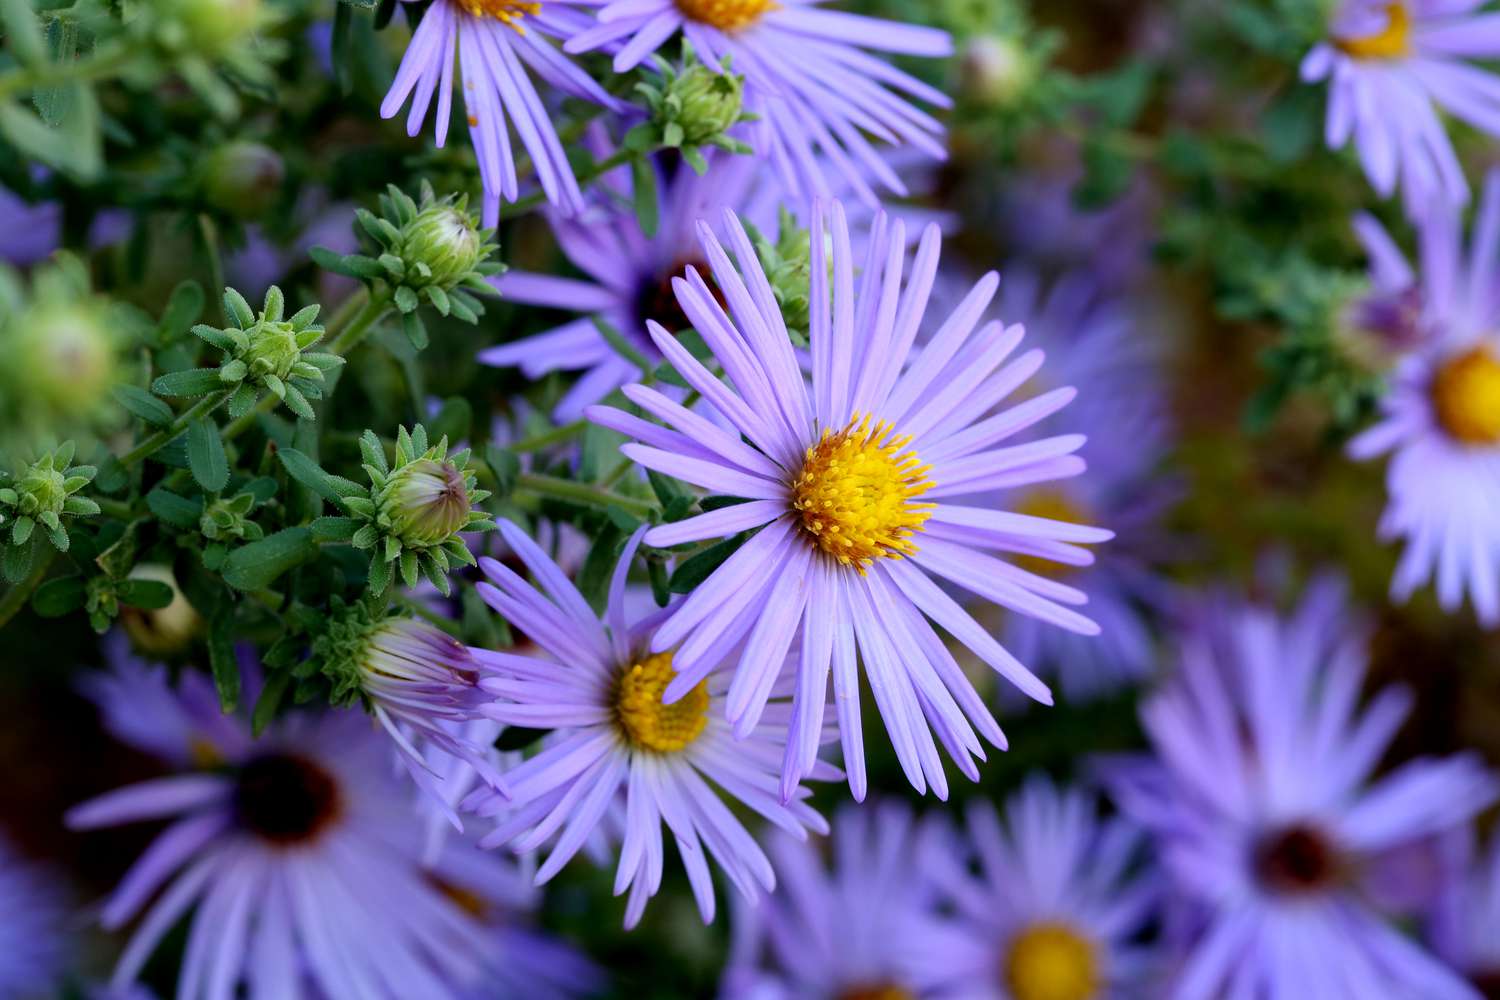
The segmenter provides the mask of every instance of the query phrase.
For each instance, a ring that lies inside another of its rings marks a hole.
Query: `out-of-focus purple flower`
[[[577,8],[598,6],[603,0],[437,0],[424,12],[380,111],[383,117],[394,117],[410,97],[412,102],[407,124],[409,135],[417,135],[436,95],[436,144],[444,145],[451,115],[456,48],[467,118],[485,192],[483,222],[489,228],[498,222],[500,198],[514,202],[519,196],[519,185],[510,137],[511,125],[526,149],[548,201],[569,213],[583,209],[583,197],[549,113],[531,80],[530,72],[561,92],[614,109],[620,104],[584,71],[562,55],[548,38],[571,38],[593,21]]]
[[[0,187],[0,261],[17,266],[28,266],[44,259],[59,247],[61,235],[62,206],[54,201],[31,205],[9,190]]]
[[[939,58],[952,54],[952,41],[945,31],[824,9],[818,0],[609,0],[600,9],[598,24],[573,36],[563,47],[574,53],[605,47],[614,53],[614,70],[627,72],[681,32],[708,66],[717,67],[727,55],[733,72],[745,75],[745,108],[762,119],[741,128],[760,159],[769,158],[791,193],[801,199],[836,196],[845,185],[872,206],[880,201],[867,177],[894,193],[905,194],[906,187],[869,140],[871,136],[891,144],[912,146],[937,159],[945,158],[942,125],[906,98],[945,108],[952,104],[946,95],[869,54],[866,50]]]
[[[1330,26],[1330,39],[1315,46],[1304,59],[1300,73],[1306,82],[1330,80],[1325,137],[1330,148],[1341,148],[1352,140],[1368,179],[1381,196],[1390,197],[1400,183],[1408,213],[1419,219],[1435,208],[1464,203],[1469,195],[1467,183],[1439,113],[1451,114],[1490,136],[1500,135],[1500,78],[1470,61],[1500,58],[1500,19],[1489,11],[1480,12],[1481,0],[1344,0]]]
[[[894,803],[879,803],[860,809],[844,806],[834,818],[829,867],[816,847],[780,835],[769,842],[780,884],[777,891],[756,907],[737,907],[731,953],[720,991],[725,1000],[842,1000],[846,998],[904,1000],[937,995],[921,988],[921,980],[933,957],[960,943],[936,916],[933,891],[920,864],[919,839],[911,811]]]
[[[1422,344],[1396,365],[1378,422],[1349,443],[1349,453],[1358,460],[1392,453],[1386,475],[1389,502],[1379,526],[1382,538],[1404,540],[1405,547],[1392,582],[1392,595],[1400,601],[1434,577],[1439,601],[1446,611],[1456,610],[1468,596],[1481,623],[1493,627],[1500,621],[1500,449],[1500,212],[1500,172],[1487,178],[1471,246],[1466,254],[1458,211],[1433,212],[1421,228],[1420,277],[1414,275],[1403,257],[1372,219],[1360,222],[1378,287],[1419,289],[1421,305]]]
[[[996,410],[1035,369],[1026,357],[1006,363],[1022,339],[1021,327],[979,322],[999,285],[998,275],[984,277],[922,348],[913,348],[936,274],[941,237],[935,224],[924,231],[904,290],[904,222],[877,216],[856,294],[855,259],[842,206],[834,201],[829,264],[824,204],[814,207],[810,267],[811,394],[763,272],[739,219],[726,213],[727,251],[705,223],[699,232],[725,311],[695,268],[673,283],[678,302],[734,385],[727,387],[658,324],[650,324],[653,340],[676,369],[738,432],[724,432],[645,386],[626,387],[626,397],[668,427],[604,406],[589,409],[589,419],[638,439],[621,450],[643,466],[746,501],[651,529],[648,544],[670,546],[760,529],[666,618],[650,643],[654,652],[674,649],[679,674],[665,694],[675,702],[738,650],[727,715],[739,735],[754,729],[797,636],[793,730],[782,772],[784,797],[815,761],[831,672],[849,782],[856,799],[866,792],[856,664],[861,659],[902,768],[914,787],[947,796],[947,781],[933,732],[963,773],[976,781],[984,752],[975,729],[996,747],[1006,745],[999,726],[928,619],[1032,697],[1050,703],[1049,690],[931,578],[937,576],[998,605],[1089,635],[1098,627],[1071,607],[1088,600],[1082,591],[989,555],[986,549],[1077,563],[1077,545],[1110,539],[1108,531],[955,502],[1011,487],[1062,479],[1082,472],[1081,435],[1062,435],[1008,448],[999,445],[1066,405],[1073,392],[1062,389],[1007,409]]]
[[[1159,891],[1148,873],[1137,866],[1144,838],[1140,829],[1122,819],[1099,820],[1094,797],[1077,790],[1060,790],[1047,779],[1036,776],[1005,803],[1003,826],[990,803],[976,801],[968,811],[968,838],[959,839],[946,827],[935,828],[920,857],[920,869],[932,880],[956,928],[946,949],[935,949],[922,957],[919,980],[925,995],[966,1000],[1098,1000],[1143,996],[1150,966],[1148,954],[1132,942],[1145,925]],[[970,858],[978,861],[978,875],[970,873]]]
[[[783,802],[776,797],[776,770],[784,751],[789,711],[783,690],[757,730],[736,741],[720,717],[726,677],[703,678],[681,699],[665,705],[661,693],[676,675],[671,652],[650,652],[647,647],[661,612],[627,622],[625,582],[644,527],[628,541],[613,576],[605,620],[601,621],[554,562],[517,527],[501,521],[503,536],[539,583],[539,591],[502,563],[487,559],[480,564],[493,583],[479,585],[482,597],[510,622],[521,625],[546,657],[475,649],[474,656],[495,673],[480,682],[496,698],[485,714],[508,725],[554,729],[543,750],[504,775],[504,795],[481,788],[465,806],[502,821],[480,844],[530,851],[557,837],[536,877],[539,883],[554,877],[604,821],[623,813],[623,836],[614,892],[630,891],[624,924],[633,928],[660,885],[664,860],[662,824],[666,824],[676,842],[703,919],[711,922],[716,907],[707,858],[713,858],[731,881],[748,899],[774,887],[774,875],[764,853],[708,782],[779,827],[805,837],[805,828],[826,833],[826,823],[804,801],[812,793],[798,786]],[[820,763],[812,778],[837,778],[837,770]]]
[[[1366,668],[1365,637],[1334,578],[1316,581],[1295,613],[1283,618],[1263,607],[1233,603],[1212,609],[1184,641],[1180,673],[1140,711],[1156,757],[1105,761],[1101,769],[1122,812],[1151,833],[1192,932],[1170,995],[1181,1000],[1229,996],[1278,998],[1335,997],[1470,998],[1474,991],[1372,907],[1364,888],[1388,851],[1460,828],[1496,799],[1497,784],[1472,755],[1414,760],[1377,779],[1371,775],[1409,708],[1405,691],[1386,688],[1363,710],[1357,706]]]
[[[68,916],[64,893],[48,871],[24,858],[4,839],[0,837],[0,997],[17,998],[50,995],[59,983],[67,950],[65,925]]]
[[[211,735],[206,745],[216,752],[197,768],[111,792],[71,810],[66,822],[76,830],[163,819],[172,820],[102,906],[101,921],[112,930],[142,915],[114,973],[116,988],[131,983],[164,936],[193,908],[179,984],[182,997],[226,996],[242,985],[253,1000],[311,997],[454,997],[453,984],[473,982],[487,945],[484,929],[433,885],[419,863],[422,833],[403,785],[394,778],[384,742],[360,712],[288,716],[254,741],[244,719],[224,718],[228,731]],[[141,708],[131,678],[161,683],[154,671],[130,666],[103,695],[106,719],[123,720]],[[194,704],[170,708],[157,696],[146,704],[180,734],[196,733]],[[152,738],[137,744],[152,752],[169,745],[174,761],[195,745],[190,737],[173,745]],[[111,728],[128,739],[145,729],[134,723]]]
[[[1485,997],[1493,996],[1500,985],[1500,940],[1493,931],[1500,926],[1500,836],[1493,836],[1483,850],[1476,849],[1476,839],[1469,830],[1448,839],[1445,845],[1459,872],[1447,883],[1445,895],[1433,920],[1432,937],[1435,951],[1472,981]]]
[[[1079,453],[1089,465],[1085,476],[1025,487],[1004,494],[1001,503],[1020,512],[1062,521],[1104,525],[1118,537],[1105,562],[1095,565],[1092,552],[1079,551],[1077,565],[1033,569],[1066,581],[1089,595],[1089,612],[1102,631],[1098,637],[1080,636],[1026,616],[1006,616],[1002,634],[1008,647],[1022,661],[1054,673],[1070,699],[1093,696],[1146,676],[1156,659],[1146,609],[1165,603],[1168,585],[1151,567],[1164,545],[1159,520],[1176,492],[1159,470],[1170,442],[1160,342],[1145,336],[1122,301],[1101,296],[1091,278],[1073,272],[1045,288],[1034,272],[1011,268],[1001,288],[1001,312],[1010,320],[1023,323],[1035,348],[1031,361],[1041,372],[1032,382],[1042,392],[1059,385],[1076,387],[1078,398],[1066,411],[1066,427],[1057,415],[1037,426],[1040,434],[1079,430],[1088,439]]]

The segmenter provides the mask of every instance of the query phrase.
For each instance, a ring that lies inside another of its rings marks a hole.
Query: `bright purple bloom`
[[[50,995],[58,983],[65,961],[68,914],[64,894],[48,870],[24,858],[5,839],[0,839],[0,997],[10,998]]]
[[[1286,1000],[1307,997],[1469,998],[1475,995],[1459,978],[1400,931],[1371,903],[1367,888],[1389,853],[1457,829],[1496,800],[1497,784],[1473,755],[1413,760],[1378,778],[1371,776],[1410,707],[1406,691],[1387,688],[1362,710],[1358,704],[1367,661],[1364,630],[1355,626],[1336,580],[1316,581],[1296,613],[1284,618],[1263,607],[1234,604],[1215,609],[1184,641],[1180,673],[1142,707],[1141,715],[1156,758],[1108,762],[1102,767],[1121,812],[1151,832],[1176,894],[1188,909],[1194,933],[1170,995],[1177,1000],[1239,996]]]
[[[1490,136],[1500,136],[1500,77],[1470,61],[1500,58],[1500,14],[1479,10],[1485,0],[1344,0],[1331,26],[1329,39],[1311,49],[1301,66],[1304,81],[1330,80],[1325,137],[1330,148],[1341,148],[1352,140],[1367,177],[1380,195],[1388,198],[1400,183],[1409,215],[1422,219],[1439,201],[1458,206],[1468,199],[1468,185],[1439,113],[1451,114]]]
[[[928,998],[934,994],[918,988],[932,955],[946,953],[947,932],[934,913],[933,894],[914,858],[919,858],[918,837],[911,811],[892,802],[859,808],[845,806],[836,815],[827,869],[823,851],[781,835],[769,842],[781,884],[777,891],[757,906],[736,908],[733,947],[721,993],[725,1000],[841,1000],[845,998]]]
[[[601,621],[555,563],[517,527],[502,520],[500,531],[540,585],[538,590],[500,562],[485,558],[480,565],[492,583],[479,585],[482,597],[511,623],[523,628],[546,656],[475,650],[473,655],[498,675],[480,682],[496,698],[485,714],[508,725],[553,729],[544,749],[505,774],[505,796],[482,788],[465,805],[501,822],[480,844],[487,847],[509,844],[517,851],[532,851],[557,836],[536,877],[538,884],[551,879],[606,821],[624,829],[614,892],[630,891],[624,923],[634,926],[660,885],[664,861],[662,823],[671,830],[705,923],[713,920],[715,901],[707,859],[712,858],[747,899],[775,886],[769,860],[720,796],[725,794],[796,836],[827,830],[824,820],[803,801],[812,793],[800,788],[778,801],[777,768],[783,754],[789,707],[779,696],[757,730],[735,740],[719,716],[727,677],[700,678],[676,703],[664,705],[661,692],[676,675],[672,654],[647,648],[661,612],[628,622],[625,584],[643,528],[629,540],[613,575],[605,619]],[[838,777],[825,763],[812,771],[814,778]]]
[[[832,204],[832,297],[825,245],[825,206],[816,206],[811,229],[810,394],[771,291],[740,222],[726,214],[727,252],[705,223],[701,243],[729,312],[718,304],[695,268],[673,283],[679,303],[731,381],[722,382],[656,323],[651,337],[677,370],[739,433],[725,433],[645,386],[626,387],[626,398],[669,428],[612,408],[590,408],[591,420],[638,439],[621,451],[648,468],[745,501],[650,530],[648,544],[670,546],[760,529],[663,621],[650,643],[654,652],[673,650],[679,673],[665,694],[674,702],[731,656],[737,661],[727,698],[728,718],[740,736],[754,730],[790,650],[795,664],[794,722],[782,773],[785,797],[815,761],[831,672],[850,788],[861,799],[866,789],[856,666],[861,660],[903,769],[914,787],[946,796],[947,782],[932,731],[964,773],[976,781],[984,753],[975,729],[997,747],[1006,745],[999,726],[931,623],[935,623],[1030,696],[1050,703],[1050,691],[931,577],[936,576],[1008,609],[1088,635],[1098,626],[1070,607],[1087,601],[1083,592],[987,554],[991,550],[1077,563],[1078,544],[1108,540],[1107,531],[957,502],[1006,488],[1057,480],[1083,472],[1080,435],[1063,435],[1005,448],[999,445],[1063,407],[1074,394],[1066,388],[994,413],[1035,370],[1033,357],[1008,361],[1024,332],[996,321],[979,324],[1000,280],[987,274],[920,349],[913,348],[936,273],[941,238],[935,225],[924,231],[904,290],[905,240],[902,220],[876,217],[856,296],[855,261],[842,205]]]
[[[581,210],[584,200],[546,106],[533,85],[528,70],[559,91],[612,108],[619,105],[595,80],[561,54],[546,37],[569,38],[592,21],[578,7],[596,7],[601,0],[435,0],[423,15],[380,111],[389,119],[412,97],[407,133],[418,134],[436,94],[436,144],[443,146],[449,124],[454,86],[455,48],[457,53],[466,114],[484,188],[484,226],[496,225],[501,197],[514,202],[520,194],[509,129],[512,125],[532,162],[547,200],[568,212]]]
[[[1434,212],[1421,228],[1420,276],[1414,275],[1401,253],[1371,218],[1358,223],[1370,252],[1376,289],[1390,296],[1413,294],[1417,345],[1396,367],[1377,423],[1350,442],[1349,453],[1359,460],[1392,453],[1386,476],[1389,502],[1379,527],[1382,538],[1404,540],[1405,547],[1392,582],[1392,596],[1401,601],[1429,580],[1435,580],[1439,602],[1448,611],[1456,610],[1467,596],[1482,624],[1500,626],[1500,441],[1500,264],[1500,172],[1488,177],[1469,250],[1464,252],[1461,222],[1456,211]]]
[[[1002,493],[1002,502],[1013,510],[1057,520],[1108,526],[1118,538],[1104,563],[1095,565],[1092,553],[1079,551],[1077,564],[1037,570],[1066,582],[1089,594],[1089,612],[1102,631],[1096,638],[1056,629],[1033,617],[1006,615],[1001,635],[1017,658],[1054,674],[1069,698],[1091,697],[1146,676],[1155,664],[1155,647],[1146,610],[1166,603],[1168,584],[1152,567],[1165,545],[1159,521],[1176,492],[1160,471],[1170,440],[1160,346],[1144,334],[1122,300],[1102,297],[1090,278],[1074,272],[1045,287],[1035,273],[1011,268],[1001,288],[1001,312],[1011,320],[1023,323],[1034,346],[1034,364],[1040,369],[1044,350],[1048,364],[1031,383],[1040,393],[1060,384],[1075,387],[1080,396],[1066,411],[1067,427],[1058,416],[1038,425],[1038,434],[1077,430],[1088,437],[1079,454],[1088,462],[1088,475]]]
[[[907,192],[903,182],[872,145],[870,137],[895,145],[910,145],[939,160],[945,157],[942,125],[909,101],[908,97],[945,109],[951,102],[946,95],[869,54],[866,50],[939,58],[952,54],[950,35],[936,29],[825,9],[818,0],[609,0],[599,12],[599,24],[570,38],[564,49],[575,54],[604,46],[614,53],[614,70],[628,72],[680,32],[710,68],[730,57],[731,71],[745,76],[745,108],[762,117],[744,132],[759,159],[769,158],[791,193],[802,200],[833,196],[846,186],[869,204],[879,200],[867,177],[899,195]]]
[[[1060,790],[1044,777],[1033,777],[1005,803],[1003,825],[991,804],[977,800],[969,807],[967,838],[959,839],[945,826],[923,846],[920,868],[935,885],[956,929],[947,946],[925,955],[920,979],[932,996],[968,1000],[1046,1000],[1050,998],[1108,998],[1144,996],[1149,967],[1147,953],[1132,942],[1148,921],[1159,890],[1139,864],[1143,846],[1142,830],[1121,819],[1098,819],[1095,798],[1078,790]],[[978,875],[971,872],[970,859],[977,861]]]
[[[122,739],[149,730],[148,715],[167,733],[182,734],[166,753],[184,772],[117,790],[77,807],[66,817],[70,828],[87,829],[163,819],[172,820],[101,908],[101,922],[111,931],[143,915],[117,966],[113,982],[119,988],[131,983],[167,933],[193,908],[179,984],[181,997],[229,997],[241,985],[252,1000],[310,997],[454,997],[451,986],[476,976],[487,945],[483,928],[435,886],[419,865],[422,832],[403,784],[394,778],[386,745],[361,712],[288,716],[256,740],[244,719],[220,716],[221,726],[205,727],[200,716],[212,698],[212,685],[201,673],[183,673],[184,697],[175,703],[160,696],[166,672],[131,665],[106,694],[105,722],[133,718],[132,728],[110,727]],[[131,679],[140,682],[152,696],[142,702]],[[140,748],[157,752],[167,741],[152,739]]]

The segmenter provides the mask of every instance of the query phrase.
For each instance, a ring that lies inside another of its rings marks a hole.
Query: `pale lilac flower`
[[[1103,563],[1095,564],[1092,553],[1079,553],[1079,565],[1031,568],[1071,584],[1089,595],[1090,615],[1102,629],[1096,638],[1058,629],[1030,616],[1007,615],[1000,635],[1017,658],[1055,675],[1068,698],[1093,697],[1147,676],[1156,661],[1148,610],[1167,603],[1169,586],[1153,566],[1167,547],[1159,522],[1178,491],[1160,469],[1171,443],[1161,345],[1144,332],[1122,300],[1102,297],[1091,277],[1071,272],[1046,287],[1033,271],[1009,269],[1001,290],[1001,310],[1008,319],[1025,324],[1040,368],[1043,350],[1048,364],[1031,384],[1038,393],[1059,385],[1075,386],[1080,396],[1064,413],[1038,425],[1038,434],[1077,430],[1089,439],[1079,452],[1088,464],[1088,475],[1001,493],[1001,505],[1027,514],[1109,527],[1119,539]]]
[[[101,922],[112,931],[141,918],[115,969],[114,987],[130,984],[171,929],[193,909],[179,981],[179,997],[228,997],[241,985],[251,1000],[295,1000],[300,997],[454,997],[452,986],[477,976],[487,940],[483,928],[432,884],[420,867],[421,830],[402,784],[394,778],[384,742],[361,712],[288,716],[256,741],[243,718],[225,717],[221,730],[198,725],[196,699],[173,706],[157,698],[150,709],[185,739],[169,753],[169,760],[196,759],[198,767],[108,793],[73,809],[66,817],[70,828],[89,829],[141,821],[172,820],[101,907]],[[133,711],[134,689],[117,684],[106,698],[126,700],[106,708],[105,719],[126,719]],[[182,677],[190,692],[209,684],[199,673]],[[136,671],[151,686],[163,683],[160,671]],[[154,751],[162,745],[154,740],[141,746]]]
[[[1352,141],[1368,179],[1379,194],[1388,198],[1400,184],[1409,215],[1420,219],[1443,204],[1458,205],[1468,200],[1468,186],[1440,114],[1449,114],[1492,136],[1500,136],[1500,77],[1472,61],[1500,58],[1500,15],[1481,9],[1484,0],[1344,0],[1331,24],[1329,39],[1316,45],[1302,61],[1301,76],[1307,82],[1330,80],[1325,138],[1330,148],[1341,148]]]
[[[50,871],[22,857],[5,839],[0,838],[0,998],[14,998],[53,995],[65,966],[68,913],[64,893]]]
[[[760,160],[769,160],[793,195],[804,200],[835,195],[845,186],[871,205],[879,200],[867,177],[896,194],[905,194],[905,185],[872,144],[871,138],[898,146],[907,144],[938,160],[945,157],[942,125],[908,98],[946,109],[951,103],[946,95],[869,54],[868,50],[941,59],[953,52],[949,34],[935,29],[827,9],[817,0],[608,0],[599,11],[599,23],[568,40],[564,49],[577,53],[605,46],[614,53],[614,70],[628,72],[680,32],[711,68],[729,56],[732,71],[745,77],[745,107],[761,119],[741,128]]]
[[[1353,620],[1337,581],[1317,580],[1296,612],[1284,618],[1263,607],[1230,603],[1214,610],[1184,641],[1179,675],[1142,707],[1141,715],[1156,758],[1106,761],[1101,769],[1122,812],[1152,834],[1175,895],[1187,909],[1184,926],[1195,929],[1170,994],[1174,1000],[1207,1000],[1225,996],[1291,1000],[1307,997],[1437,1000],[1475,996],[1461,979],[1398,929],[1371,903],[1367,889],[1389,852],[1460,828],[1496,799],[1497,784],[1473,755],[1413,760],[1378,778],[1373,773],[1410,706],[1406,692],[1387,688],[1362,710],[1358,704],[1367,662],[1363,630]]]
[[[1456,610],[1468,596],[1481,623],[1493,628],[1500,620],[1500,448],[1500,269],[1500,172],[1487,179],[1471,243],[1466,254],[1457,211],[1434,212],[1421,228],[1420,276],[1415,274],[1390,239],[1370,218],[1358,223],[1371,254],[1376,287],[1391,294],[1414,289],[1417,300],[1418,346],[1396,365],[1378,422],[1349,443],[1349,453],[1358,460],[1392,453],[1386,476],[1389,501],[1380,524],[1380,537],[1406,543],[1390,589],[1398,601],[1434,579],[1439,603],[1448,611]]]
[[[1005,803],[1003,825],[991,804],[976,800],[968,810],[968,837],[961,840],[944,827],[924,844],[919,867],[935,886],[956,927],[946,946],[923,955],[919,980],[937,997],[968,1000],[1024,1000],[1132,998],[1145,995],[1150,971],[1150,954],[1133,942],[1149,920],[1159,891],[1140,863],[1145,841],[1140,829],[1121,819],[1099,819],[1095,798],[1078,790],[1060,790],[1044,777],[1033,777]],[[977,876],[968,868],[971,858],[979,864]]]
[[[553,878],[605,821],[623,829],[614,892],[630,891],[624,923],[632,928],[659,887],[664,867],[662,823],[671,830],[704,922],[712,921],[716,903],[707,859],[712,858],[736,887],[751,900],[774,887],[774,875],[762,850],[724,802],[725,795],[796,836],[826,831],[826,823],[804,801],[812,793],[798,786],[787,802],[778,800],[776,774],[784,747],[789,707],[779,696],[757,730],[736,741],[720,717],[726,676],[700,678],[681,700],[664,705],[661,692],[676,674],[671,653],[647,648],[661,612],[627,621],[626,580],[644,526],[628,541],[613,575],[603,622],[552,560],[518,528],[502,520],[501,532],[537,581],[535,588],[503,564],[486,558],[480,564],[492,583],[479,585],[482,597],[512,624],[521,627],[546,656],[475,650],[473,655],[497,674],[480,682],[496,699],[484,711],[506,725],[553,729],[542,750],[505,774],[506,797],[482,788],[465,803],[482,815],[501,817],[499,825],[480,843],[528,851],[553,841],[536,877],[539,884]],[[837,771],[825,764],[812,770],[814,778],[837,777]]]
[[[595,80],[560,53],[548,38],[569,38],[592,21],[579,7],[596,7],[602,0],[435,0],[423,14],[381,109],[382,117],[395,117],[410,96],[412,104],[407,123],[409,135],[418,134],[436,95],[435,125],[437,146],[443,146],[450,121],[456,52],[467,120],[485,191],[483,222],[486,228],[497,224],[500,198],[515,202],[521,192],[509,133],[511,125],[527,151],[548,201],[571,213],[584,207],[581,193],[549,111],[530,79],[532,72],[558,91],[612,108],[620,106]]]
[[[665,694],[674,702],[730,657],[737,662],[727,700],[728,718],[740,736],[755,729],[789,651],[795,663],[794,723],[782,772],[784,797],[815,761],[830,672],[851,789],[861,799],[866,789],[856,664],[861,661],[903,769],[914,787],[946,796],[947,783],[932,730],[965,775],[975,780],[984,751],[974,730],[1003,748],[1001,729],[931,623],[935,623],[1030,696],[1050,703],[1050,691],[931,578],[936,576],[1010,610],[1090,635],[1098,626],[1069,606],[1086,602],[1084,592],[989,555],[988,550],[1077,563],[1080,544],[1107,540],[1111,532],[957,502],[1003,489],[1065,478],[1082,472],[1081,435],[1063,435],[1005,448],[1001,444],[1066,405],[1073,391],[1058,389],[1009,409],[996,410],[1035,370],[1034,358],[1008,359],[1023,338],[1021,327],[979,322],[999,284],[987,274],[922,348],[913,347],[935,276],[941,239],[935,225],[925,230],[903,291],[904,223],[877,216],[856,295],[855,257],[841,204],[832,204],[832,268],[825,253],[825,205],[814,208],[811,273],[811,389],[809,393],[764,273],[737,218],[725,215],[728,251],[705,225],[699,228],[705,255],[730,311],[720,306],[695,268],[674,284],[679,303],[731,381],[724,384],[656,323],[650,327],[654,342],[677,370],[739,433],[722,432],[648,387],[626,387],[628,400],[671,426],[664,427],[612,408],[590,408],[591,420],[638,439],[621,450],[643,466],[745,501],[648,531],[648,544],[668,546],[757,531],[662,622],[650,643],[653,651],[673,650],[679,673]]]
[[[1449,838],[1446,846],[1457,871],[1445,887],[1445,895],[1435,915],[1432,936],[1436,952],[1468,977],[1485,997],[1492,997],[1500,987],[1500,941],[1494,930],[1500,926],[1500,836],[1493,835],[1481,851],[1471,830],[1459,835]]]

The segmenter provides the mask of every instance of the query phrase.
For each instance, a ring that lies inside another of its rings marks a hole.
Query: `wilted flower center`
[[[1410,53],[1411,18],[1405,3],[1388,3],[1385,8],[1386,26],[1377,33],[1353,39],[1337,39],[1334,45],[1353,58],[1372,60],[1402,58]]]
[[[233,803],[240,826],[276,845],[289,846],[311,840],[336,819],[342,810],[342,799],[336,779],[319,764],[301,755],[272,753],[255,758],[240,769],[233,794]]]
[[[1500,360],[1485,347],[1477,347],[1448,361],[1437,372],[1431,384],[1431,397],[1437,422],[1455,439],[1466,444],[1500,444]]]
[[[678,9],[685,17],[698,22],[707,24],[724,31],[735,31],[753,24],[764,14],[780,6],[773,0],[676,0]]]
[[[892,984],[876,984],[865,986],[858,986],[840,993],[838,1000],[914,1000],[914,996],[908,989]]]
[[[801,526],[823,552],[842,563],[863,568],[878,558],[907,556],[917,550],[909,536],[921,529],[934,505],[912,501],[932,486],[915,452],[907,448],[912,438],[908,435],[896,435],[890,422],[874,422],[869,414],[856,416],[840,431],[825,430],[821,439],[807,450],[803,466],[791,481],[792,505],[799,512]]]
[[[1094,945],[1082,935],[1065,924],[1053,922],[1040,922],[1025,929],[1012,940],[1002,971],[1005,983],[1013,1000],[1086,1000],[1097,995],[1101,986],[1099,964]]]
[[[1304,893],[1323,889],[1337,878],[1340,866],[1337,851],[1329,838],[1316,828],[1302,824],[1296,824],[1272,833],[1261,841],[1253,860],[1255,875],[1266,888],[1283,893]]]
[[[460,6],[472,16],[495,18],[520,33],[524,33],[524,27],[519,23],[524,17],[538,15],[543,4],[538,0],[457,0]]]
[[[706,681],[699,684],[681,699],[669,705],[662,702],[663,692],[676,675],[670,651],[652,655],[626,668],[616,683],[614,702],[616,720],[623,736],[633,747],[664,753],[680,751],[696,740],[706,727],[709,698]]]

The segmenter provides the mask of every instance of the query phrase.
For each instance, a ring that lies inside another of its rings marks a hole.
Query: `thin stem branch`
[[[644,500],[626,496],[593,486],[551,476],[535,474],[521,474],[516,481],[516,489],[528,491],[538,496],[601,508],[615,506],[637,517],[646,518],[656,509],[654,504]]]
[[[6,99],[18,93],[70,82],[91,82],[114,74],[126,65],[134,56],[126,44],[117,42],[101,46],[85,57],[71,61],[51,62],[35,67],[18,67],[0,75],[0,99]]]
[[[586,420],[579,419],[516,442],[506,447],[512,452],[521,453],[531,452],[569,440],[584,431],[588,425]]]
[[[194,421],[211,413],[232,395],[229,391],[212,393],[200,398],[194,405],[177,416],[169,426],[146,438],[119,459],[122,466],[128,467],[150,456],[180,435]]]

